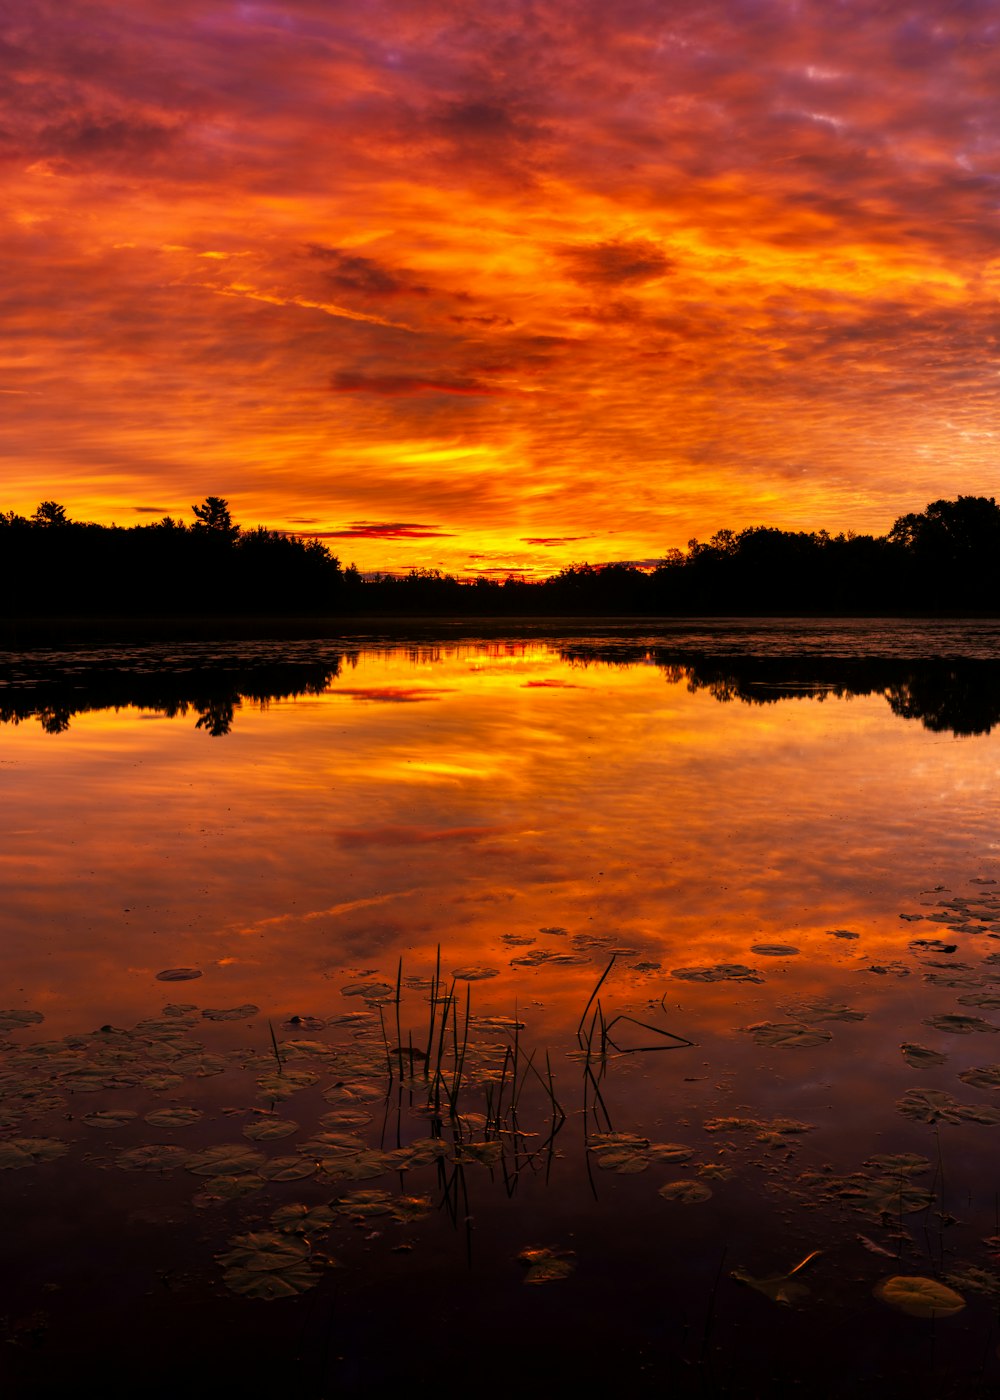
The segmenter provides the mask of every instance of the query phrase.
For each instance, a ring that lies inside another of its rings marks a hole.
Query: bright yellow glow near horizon
[[[391,5],[362,12],[300,0],[224,10],[182,0],[166,19],[154,0],[114,8],[102,0],[53,20],[39,11],[10,40],[11,99],[0,118],[8,153],[8,200],[0,213],[5,339],[0,358],[2,509],[30,513],[41,498],[62,501],[73,518],[129,524],[167,514],[189,518],[193,501],[224,495],[240,523],[315,532],[358,567],[551,572],[568,562],[655,558],[695,536],[751,525],[884,532],[898,515],[944,495],[994,494],[998,401],[995,369],[996,241],[989,149],[996,118],[987,21],[918,3],[903,16],[858,4],[849,16],[812,0],[790,9],[771,0],[740,11],[640,4],[619,16],[596,4]]]

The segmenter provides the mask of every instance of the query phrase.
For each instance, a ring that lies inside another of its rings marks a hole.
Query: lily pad
[[[156,980],[167,982],[175,982],[193,980],[199,978],[204,974],[200,969],[185,967],[166,969],[156,974]]]
[[[467,966],[452,970],[452,975],[456,980],[475,981],[489,979],[499,975],[499,969],[485,966]]]
[[[166,1171],[178,1167],[187,1161],[189,1154],[188,1150],[179,1146],[164,1144],[148,1144],[123,1151],[115,1160],[115,1164],[123,1170],[136,1171]]]
[[[231,1248],[226,1254],[218,1256],[219,1262],[230,1268],[244,1268],[253,1272],[283,1270],[308,1258],[310,1251],[309,1244],[293,1235],[269,1231],[260,1231],[234,1237],[230,1242]]]
[[[882,1280],[873,1290],[876,1297],[899,1310],[912,1316],[931,1319],[955,1315],[965,1307],[964,1299],[956,1292],[945,1284],[930,1278],[919,1276],[897,1276]]]
[[[244,1268],[229,1269],[223,1276],[223,1281],[230,1290],[240,1295],[270,1301],[275,1299],[295,1297],[309,1290],[319,1282],[321,1275],[304,1260],[284,1270],[255,1272]]]
[[[866,1019],[867,1013],[854,1010],[845,1004],[819,998],[814,1000],[804,1001],[786,1005],[781,1008],[784,1012],[799,1022],[811,1023],[818,1021],[859,1022]]]
[[[388,983],[372,980],[349,984],[341,988],[342,996],[358,996],[370,1001],[386,1001],[395,995],[395,986]]]
[[[197,1175],[220,1176],[230,1176],[256,1172],[265,1160],[264,1156],[244,1144],[219,1144],[189,1156],[185,1164],[188,1170]]]
[[[299,1129],[299,1125],[296,1121],[267,1117],[263,1117],[247,1123],[242,1129],[244,1136],[254,1141],[269,1141],[281,1139],[290,1135]]]
[[[67,1153],[68,1145],[60,1139],[46,1138],[20,1138],[0,1142],[0,1170],[21,1169],[57,1159]]]
[[[781,944],[755,944],[751,946],[751,952],[759,955],[773,957],[781,957],[797,955],[800,951],[797,947]]]
[[[26,1026],[41,1023],[44,1019],[43,1014],[36,1011],[12,1009],[0,1011],[0,1031],[20,1029]]]
[[[109,1128],[116,1128],[121,1127],[137,1118],[137,1113],[129,1110],[100,1110],[81,1115],[81,1120],[89,1126]]]
[[[528,1267],[524,1280],[525,1285],[539,1285],[561,1280],[569,1276],[574,1271],[571,1256],[544,1247],[528,1247],[517,1254],[518,1262]]]
[[[756,970],[740,964],[717,964],[708,966],[671,969],[670,975],[680,980],[701,982],[742,981],[761,983],[764,979]]]
[[[323,1205],[308,1206],[300,1203],[292,1203],[280,1207],[271,1214],[271,1223],[283,1232],[291,1232],[299,1234],[307,1234],[324,1229],[335,1220],[334,1212],[329,1206]]]
[[[923,1023],[936,1029],[954,1034],[970,1034],[975,1032],[996,1033],[999,1028],[980,1018],[956,1014],[944,1014],[925,1019]]]
[[[388,1192],[373,1190],[362,1190],[351,1193],[336,1204],[333,1208],[338,1214],[362,1218],[387,1214],[391,1213],[393,1200]]]
[[[755,1044],[775,1048],[811,1048],[832,1040],[832,1033],[804,1024],[762,1022],[740,1028],[741,1032],[752,1035]]]
[[[946,1055],[915,1043],[905,1042],[900,1046],[905,1062],[914,1068],[920,1068],[943,1064],[947,1059]]]
[[[285,1156],[269,1159],[258,1168],[258,1175],[268,1181],[283,1181],[303,1179],[315,1175],[318,1169],[318,1164],[313,1158]]]
[[[991,1089],[1000,1089],[1000,1065],[989,1065],[977,1068],[971,1068],[959,1073],[958,1077],[961,1081],[973,1086]]]
[[[248,1003],[236,1007],[223,1009],[215,1008],[204,1008],[201,1013],[202,1017],[214,1021],[232,1021],[248,1018],[259,1013],[259,1007],[253,1004]]]
[[[181,1127],[190,1126],[200,1121],[203,1116],[202,1111],[194,1108],[177,1106],[157,1110],[145,1115],[145,1121],[153,1126],[164,1127]]]
[[[677,1201],[681,1203],[695,1203],[705,1201],[713,1195],[711,1188],[703,1180],[679,1180],[667,1183],[660,1187],[658,1193],[664,1199]]]

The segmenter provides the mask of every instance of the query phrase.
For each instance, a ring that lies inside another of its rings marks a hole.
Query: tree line
[[[787,531],[766,527],[719,531],[706,542],[691,540],[686,551],[671,549],[653,569],[626,563],[572,565],[539,582],[520,578],[463,580],[434,570],[415,570],[405,576],[363,576],[352,566],[345,568],[324,544],[260,526],[248,530],[234,523],[226,499],[210,496],[194,507],[192,524],[170,518],[125,528],[72,521],[60,504],[44,500],[31,517],[0,513],[0,581],[7,617],[381,616],[848,615],[1000,614],[1000,510],[993,497],[959,496],[899,517],[885,536]]]

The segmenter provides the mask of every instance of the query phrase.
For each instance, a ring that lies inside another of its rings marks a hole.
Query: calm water
[[[999,629],[995,624],[730,624],[628,634],[390,644],[387,638],[0,656],[0,811],[4,884],[0,1183],[8,1230],[2,1362],[15,1394],[59,1393],[71,1375],[134,1373],[148,1394],[197,1381],[314,1395],[361,1394],[452,1365],[485,1395],[540,1382],[698,1395],[992,1394],[998,1375],[1000,1014]],[[953,1317],[911,1317],[873,1292],[894,1275],[946,1282],[966,1303]]]

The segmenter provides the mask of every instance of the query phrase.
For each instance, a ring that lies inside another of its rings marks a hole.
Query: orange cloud
[[[355,543],[360,567],[421,564],[462,570],[473,553],[544,571],[575,560],[582,540],[594,558],[613,527],[616,553],[646,560],[722,525],[877,530],[936,496],[991,491],[998,429],[996,300],[1000,285],[995,139],[999,118],[989,11],[820,3],[622,5],[399,3],[382,10],[304,0],[222,9],[197,1],[93,5],[33,9],[4,33],[0,128],[6,199],[0,217],[4,507],[30,512],[41,497],[63,500],[74,517],[110,520],[136,507],[181,513],[207,493],[227,495],[241,521],[289,528],[298,516]],[[413,535],[390,562],[378,535],[352,536],[350,522],[383,516],[440,521],[440,550]]]

